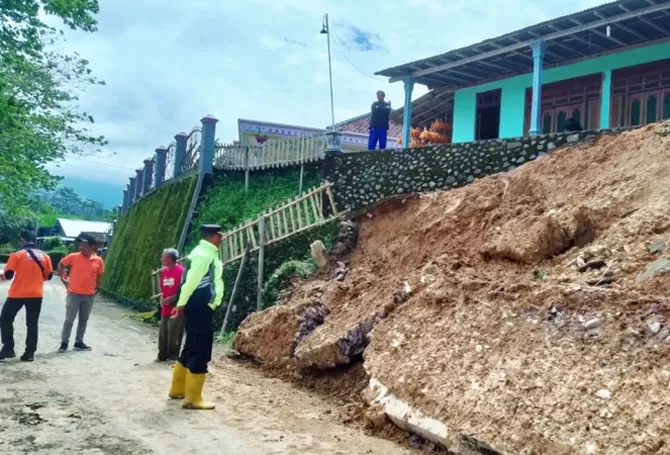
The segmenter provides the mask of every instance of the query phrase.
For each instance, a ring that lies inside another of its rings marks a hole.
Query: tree
[[[106,142],[103,137],[92,135],[86,125],[95,121],[88,113],[79,111],[77,93],[88,85],[103,83],[92,77],[87,61],[76,55],[65,55],[49,50],[63,37],[63,32],[47,25],[40,17],[40,12],[59,17],[68,28],[92,32],[96,30],[95,14],[99,11],[98,0],[0,0],[0,198],[7,213],[14,213],[25,207],[34,189],[54,187],[58,179],[48,173],[45,167],[48,163],[63,159],[67,154],[79,154],[104,146]]]

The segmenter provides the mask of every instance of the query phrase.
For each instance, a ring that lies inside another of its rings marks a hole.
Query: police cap
[[[222,229],[220,225],[212,224],[205,224],[200,226],[200,231],[201,235],[205,236],[209,235],[222,234]]]

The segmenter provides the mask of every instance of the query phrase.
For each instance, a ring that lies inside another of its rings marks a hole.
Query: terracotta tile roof
[[[369,125],[371,113],[367,113],[336,124],[335,126],[342,132],[350,132],[364,134],[368,134],[369,130]],[[402,123],[390,119],[390,127],[388,132],[388,136],[393,138],[402,137]]]

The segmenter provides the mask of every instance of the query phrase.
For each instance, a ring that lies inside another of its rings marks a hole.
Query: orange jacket
[[[3,272],[0,276],[3,280],[13,279],[9,289],[8,298],[39,298],[43,297],[43,283],[53,277],[53,268],[51,260],[49,256],[34,246],[29,244],[23,249],[11,254],[5,267]],[[41,263],[44,273],[27,251],[31,250],[35,257]]]

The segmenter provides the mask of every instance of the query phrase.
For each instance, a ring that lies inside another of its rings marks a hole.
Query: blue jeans
[[[382,150],[386,149],[387,143],[387,129],[379,129],[371,128],[369,137],[368,148],[369,151],[375,150],[377,143],[379,143],[379,148]]]

